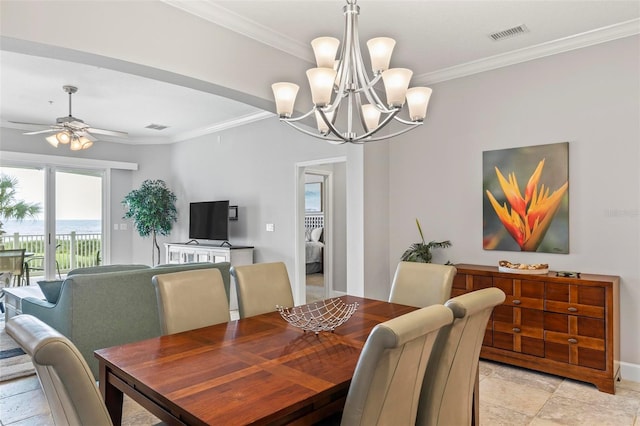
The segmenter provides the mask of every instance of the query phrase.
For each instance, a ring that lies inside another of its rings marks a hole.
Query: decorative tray
[[[523,274],[527,275],[528,274],[548,274],[549,270],[548,268],[544,269],[516,269],[505,267],[498,266],[499,273],[500,272]]]
[[[339,326],[346,322],[353,314],[357,309],[358,303],[345,304],[340,298],[335,298],[300,306],[288,308],[289,307],[275,306],[280,314],[288,323],[305,331],[311,331],[317,334],[321,331],[332,331]]]
[[[503,260],[499,262],[498,270],[501,272],[523,274],[545,274],[549,273],[549,264],[526,264],[514,263],[507,261]]]

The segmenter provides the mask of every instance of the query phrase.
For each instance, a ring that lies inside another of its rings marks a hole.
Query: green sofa
[[[93,354],[95,350],[160,336],[161,331],[156,297],[151,278],[156,275],[195,269],[217,268],[221,271],[228,299],[230,282],[229,263],[197,263],[178,265],[163,265],[153,268],[143,265],[108,265],[91,269],[74,271],[58,284],[60,289],[58,297],[52,302],[29,297],[22,300],[22,312],[39,318],[69,338],[77,347],[87,362],[97,380],[98,378],[98,363]]]

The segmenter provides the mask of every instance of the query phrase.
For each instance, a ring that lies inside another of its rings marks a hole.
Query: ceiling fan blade
[[[34,123],[27,122],[13,121],[9,120],[8,122],[10,123],[17,124],[29,125],[38,126],[51,126],[52,124]]]
[[[90,140],[94,142],[98,140],[97,138],[92,135],[88,131],[84,131],[82,132],[78,132],[79,137],[80,136],[83,136]]]
[[[128,137],[128,133],[126,132],[110,130],[93,128],[90,127],[83,130],[96,134],[98,134],[112,136],[126,138]]]
[[[41,131],[26,132],[22,134],[26,135],[35,135],[39,134],[56,132],[60,129],[51,128],[53,129],[39,130]]]

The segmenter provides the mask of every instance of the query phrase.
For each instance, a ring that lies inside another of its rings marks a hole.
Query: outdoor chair
[[[40,271],[44,272],[45,264],[45,256],[32,256],[26,260],[26,276],[30,278],[31,271]],[[56,268],[58,279],[61,279],[60,267],[57,258],[54,264],[56,264]],[[60,244],[56,245],[56,251],[60,246]]]

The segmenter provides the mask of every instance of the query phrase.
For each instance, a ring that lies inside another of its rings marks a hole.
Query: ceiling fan
[[[11,121],[11,123],[18,124],[41,126],[47,126],[50,128],[44,130],[25,132],[24,135],[35,135],[55,132],[56,133],[45,138],[52,146],[57,147],[59,143],[64,144],[70,144],[70,150],[77,150],[86,149],[92,146],[94,141],[97,141],[93,134],[105,135],[126,138],[129,133],[120,131],[102,129],[91,127],[82,120],[72,116],[72,95],[77,92],[78,88],[74,86],[66,85],[62,88],[69,96],[69,116],[57,118],[55,124],[47,124]]]

